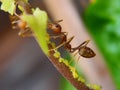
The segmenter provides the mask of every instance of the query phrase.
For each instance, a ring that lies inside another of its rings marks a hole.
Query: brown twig
[[[50,55],[48,57],[49,59],[56,68],[68,81],[78,90],[94,90],[92,89],[87,86],[86,85],[86,84],[81,81],[78,80],[78,78],[74,78],[72,73],[69,67],[64,63],[59,61],[59,59],[61,58],[57,57],[54,56],[55,52],[53,49],[51,52],[51,48],[52,50],[53,48],[51,44],[48,45],[50,50]]]
[[[78,79],[73,77],[72,73],[69,68],[69,67],[64,64],[65,63],[59,62],[59,58],[55,58],[54,56],[54,52],[50,52],[50,56],[48,57],[49,59],[56,68],[68,81],[78,90],[94,90],[92,89],[91,89],[85,85],[86,84],[80,81],[78,81]]]

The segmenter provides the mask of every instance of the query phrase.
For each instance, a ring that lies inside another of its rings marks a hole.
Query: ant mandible
[[[58,37],[62,38],[60,45],[59,45],[54,49],[57,49],[63,46],[64,46],[65,49],[71,53],[75,53],[73,52],[78,51],[74,54],[76,55],[78,52],[80,56],[78,57],[78,61],[81,55],[83,57],[87,58],[91,58],[95,56],[96,55],[94,51],[89,47],[86,45],[91,41],[89,40],[85,41],[81,44],[78,46],[74,48],[72,48],[70,43],[73,39],[75,37],[72,37],[68,39],[67,40],[67,36],[66,32],[62,32],[62,30],[60,29],[62,29],[60,24],[58,23],[60,22],[63,20],[60,20],[54,23],[49,23],[48,26],[49,29],[53,30],[53,33],[58,36],[53,36],[53,38],[58,38]]]

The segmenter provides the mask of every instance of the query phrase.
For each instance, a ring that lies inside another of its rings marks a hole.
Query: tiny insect
[[[80,57],[81,56],[87,58],[91,58],[95,56],[96,55],[94,51],[89,47],[87,45],[90,41],[91,40],[86,40],[88,41],[85,41],[77,47],[73,48],[72,49],[74,53],[77,49],[77,53],[76,51],[75,56],[78,52],[80,56],[79,55],[78,60]]]
[[[50,23],[48,24],[48,28],[51,29],[56,36],[51,37],[53,38],[57,38],[60,37],[61,39],[60,45],[59,45],[54,49],[57,49],[63,46],[64,46],[64,47],[68,52],[73,53],[76,51],[78,51],[74,54],[76,55],[77,54],[81,55],[78,57],[80,58],[80,56],[84,57],[85,58],[91,58],[95,56],[96,55],[94,51],[89,47],[86,45],[88,44],[90,40],[85,41],[81,44],[78,46],[74,48],[73,49],[70,43],[73,39],[75,37],[72,37],[68,39],[67,38],[67,34],[69,33],[65,32],[62,32],[61,28],[62,29],[60,24],[58,23],[62,21],[63,20],[60,20],[54,23]]]
[[[76,55],[77,53],[81,56],[87,58],[91,58],[95,56],[96,55],[94,51],[89,47],[86,45],[88,44],[90,40],[85,41],[81,44],[78,46],[74,48],[72,48],[70,42],[73,40],[70,41],[64,45],[65,49],[69,51],[71,53],[75,53],[73,52],[78,51],[74,54]]]
[[[63,45],[66,50],[71,53],[74,53],[75,51],[76,53],[74,54],[74,57],[76,54],[79,54],[78,60],[79,60],[80,56],[84,57],[84,58],[91,58],[94,57],[96,55],[95,52],[89,47],[87,45],[89,43],[90,40],[85,41],[81,44],[80,45],[74,48],[73,49],[70,43],[73,40],[74,37],[71,37],[71,38],[67,39],[67,36],[66,37],[64,37],[64,41],[63,41],[64,42],[59,45],[59,46],[56,47],[55,49],[57,49],[63,46]],[[76,52],[77,51],[77,52]]]
[[[12,28],[15,29],[19,29],[20,30],[18,34],[20,36],[24,37],[29,36],[33,36],[31,29],[28,27],[27,22],[26,22],[19,17],[21,16],[17,17],[19,16],[13,16],[19,18],[15,20],[10,21],[12,22]]]
[[[29,8],[28,10],[28,6],[30,9],[30,5],[26,3],[24,3],[20,1],[16,1],[16,3],[15,1],[16,7],[14,11],[14,15],[9,17],[11,18],[10,19],[12,23],[12,28],[15,29],[19,29],[20,30],[18,34],[20,36],[24,37],[29,36],[27,37],[32,36],[33,36],[33,34],[31,30],[28,26],[27,22],[23,20],[21,16],[22,16],[22,13],[18,7],[18,6],[22,6],[26,13],[29,12],[30,13],[29,9],[30,10]],[[17,11],[18,11],[18,12],[17,13]],[[18,15],[18,13],[19,13],[19,14]]]

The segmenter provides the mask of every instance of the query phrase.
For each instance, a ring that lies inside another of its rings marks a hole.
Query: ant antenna
[[[55,22],[55,23],[59,23],[63,21],[63,19],[56,21]]]

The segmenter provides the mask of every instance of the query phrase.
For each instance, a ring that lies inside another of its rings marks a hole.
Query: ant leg
[[[85,41],[85,47],[90,41],[91,40],[86,40],[88,41]]]
[[[77,60],[77,64],[78,62],[79,61],[81,56],[79,54],[79,56]]]
[[[80,55],[75,63],[75,68],[77,68],[77,65],[80,59]]]
[[[16,3],[16,6],[14,10],[14,15],[18,17],[19,19],[20,17],[21,16],[16,13],[17,6],[18,8],[18,3],[16,1],[15,5]]]
[[[59,20],[54,22],[54,23],[58,23],[63,21],[63,19]]]
[[[78,53],[78,50],[73,56],[75,57]],[[69,61],[69,65],[73,60],[73,59]],[[79,60],[78,58],[77,63]],[[79,57],[80,59],[80,56]]]
[[[16,20],[18,21],[13,21],[12,24],[16,24],[20,22],[22,20]]]
[[[56,50],[61,47],[70,42],[74,37],[74,36],[70,38],[65,42],[64,42],[56,47],[57,48],[51,49],[50,48],[50,52],[52,50]]]
[[[83,45],[86,46],[90,41],[91,40],[88,40],[84,41],[81,45],[80,43],[79,47]]]
[[[12,29],[18,29],[19,28],[17,24],[22,20],[16,20],[18,21],[14,20],[16,21],[11,21],[12,27]]]
[[[51,29],[54,24],[59,24],[57,23],[64,21],[62,19],[57,21],[56,21],[52,23],[53,22],[48,21],[48,28]]]
[[[68,34],[68,32],[62,32],[58,35],[51,35],[50,38],[56,39],[57,38],[62,37],[65,38],[63,37],[67,38],[65,36],[69,35]]]
[[[49,37],[55,39],[56,39],[62,36],[60,35],[53,36],[55,35]]]
[[[62,43],[67,41],[67,37],[68,33],[67,32],[63,32],[60,34],[62,34],[60,38],[61,38],[60,44],[62,44]]]
[[[79,51],[78,51],[74,54],[74,58],[78,53]]]
[[[61,32],[64,37],[65,35],[67,40],[67,38],[68,32]]]
[[[63,19],[59,19],[61,20],[58,20],[52,23],[58,23],[63,21]],[[51,24],[52,21],[50,20],[49,19],[48,24]]]
[[[25,37],[30,37],[34,36],[31,30],[29,29],[31,28],[27,28],[24,30],[19,30],[21,31],[17,34],[20,36]]]
[[[58,35],[52,35],[49,37],[55,39],[58,38],[63,38],[69,34],[66,32],[62,32]]]
[[[80,48],[80,47],[84,45],[85,47],[90,41],[91,40],[86,40],[88,41],[85,41],[78,46],[74,48],[72,48],[73,50],[73,52]]]
[[[69,64],[71,64],[73,60],[72,58],[69,62]]]

